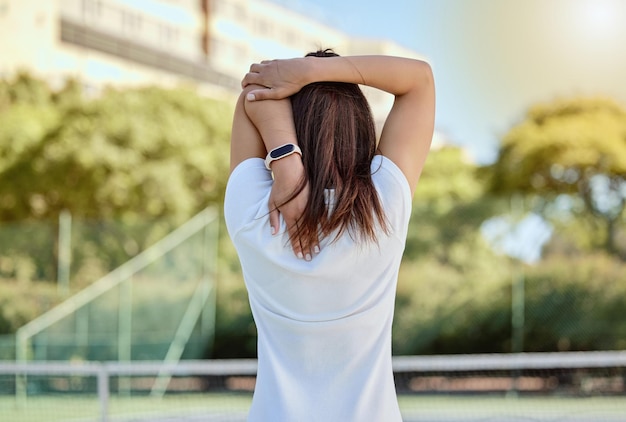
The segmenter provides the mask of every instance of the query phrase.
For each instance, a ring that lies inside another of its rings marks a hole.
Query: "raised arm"
[[[251,90],[246,97],[248,101],[285,98],[300,90],[304,85],[315,82],[326,81],[355,83],[370,86],[387,92],[395,96],[394,104],[386,120],[378,147],[382,154],[393,161],[404,172],[413,193],[415,189],[429,149],[434,129],[435,103],[434,81],[430,66],[425,62],[418,60],[386,56],[352,56],[350,57],[311,57],[283,60],[268,61],[253,65],[243,81],[243,85],[256,84],[265,87]]]
[[[268,151],[286,143],[297,143],[290,99],[285,99],[260,102],[245,102],[244,98],[249,91],[260,87],[251,85],[244,89],[236,105],[235,110],[231,138],[231,171],[244,160],[255,157],[264,159]],[[304,180],[304,169],[302,161],[299,155],[293,154],[271,163],[274,180],[269,200],[269,210],[270,228],[273,234],[277,234],[279,227],[279,215],[281,213],[287,227],[294,252],[298,257],[310,259],[316,250],[317,245],[304,245],[298,240],[296,222],[300,218],[308,199],[308,186],[304,185],[301,191],[294,196],[295,192],[301,187]]]

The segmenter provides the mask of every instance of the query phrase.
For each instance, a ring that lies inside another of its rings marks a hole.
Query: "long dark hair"
[[[302,217],[298,222],[298,235],[304,249],[335,232],[337,238],[346,231],[357,240],[377,241],[377,224],[387,233],[385,216],[371,177],[371,162],[377,150],[375,126],[368,102],[357,84],[333,82],[320,82],[307,85],[291,97],[291,101],[298,143],[301,147],[306,179],[301,187],[308,183],[310,196]],[[325,189],[334,189],[334,204],[330,213],[325,202]],[[324,57],[339,56],[330,49],[307,54],[307,56]]]

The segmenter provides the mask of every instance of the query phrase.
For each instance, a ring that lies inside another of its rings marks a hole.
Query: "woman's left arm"
[[[297,144],[290,99],[286,99],[257,102],[245,101],[245,96],[252,90],[261,87],[252,85],[245,88],[240,96],[235,109],[231,139],[231,172],[241,162],[249,158],[256,157],[264,159],[268,151],[287,143]],[[304,177],[304,168],[301,158],[298,154],[293,154],[271,163],[274,180],[269,204],[270,214],[270,224],[273,235],[277,233],[279,228],[279,214],[281,214],[286,224],[294,253],[300,258],[311,259],[313,251],[317,245],[302,245],[297,236],[297,222],[300,218],[308,200],[308,186],[290,200],[294,193],[301,184]]]

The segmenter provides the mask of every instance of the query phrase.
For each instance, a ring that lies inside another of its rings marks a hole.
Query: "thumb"
[[[249,101],[259,101],[271,99],[278,99],[277,91],[271,88],[265,89],[259,89],[253,90],[247,93],[246,98]]]

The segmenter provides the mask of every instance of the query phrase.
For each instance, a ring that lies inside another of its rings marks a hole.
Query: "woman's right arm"
[[[283,98],[287,97],[298,91],[306,84],[323,81],[355,83],[369,86],[385,91],[395,96],[394,104],[385,122],[379,145],[379,149],[383,155],[392,160],[404,172],[413,193],[416,186],[429,150],[434,128],[435,106],[435,97],[434,82],[431,68],[426,62],[405,58],[385,56],[351,56],[347,57],[311,57],[283,60],[274,60],[252,65],[243,82],[244,86],[254,83],[268,88],[249,91],[248,101]]]

